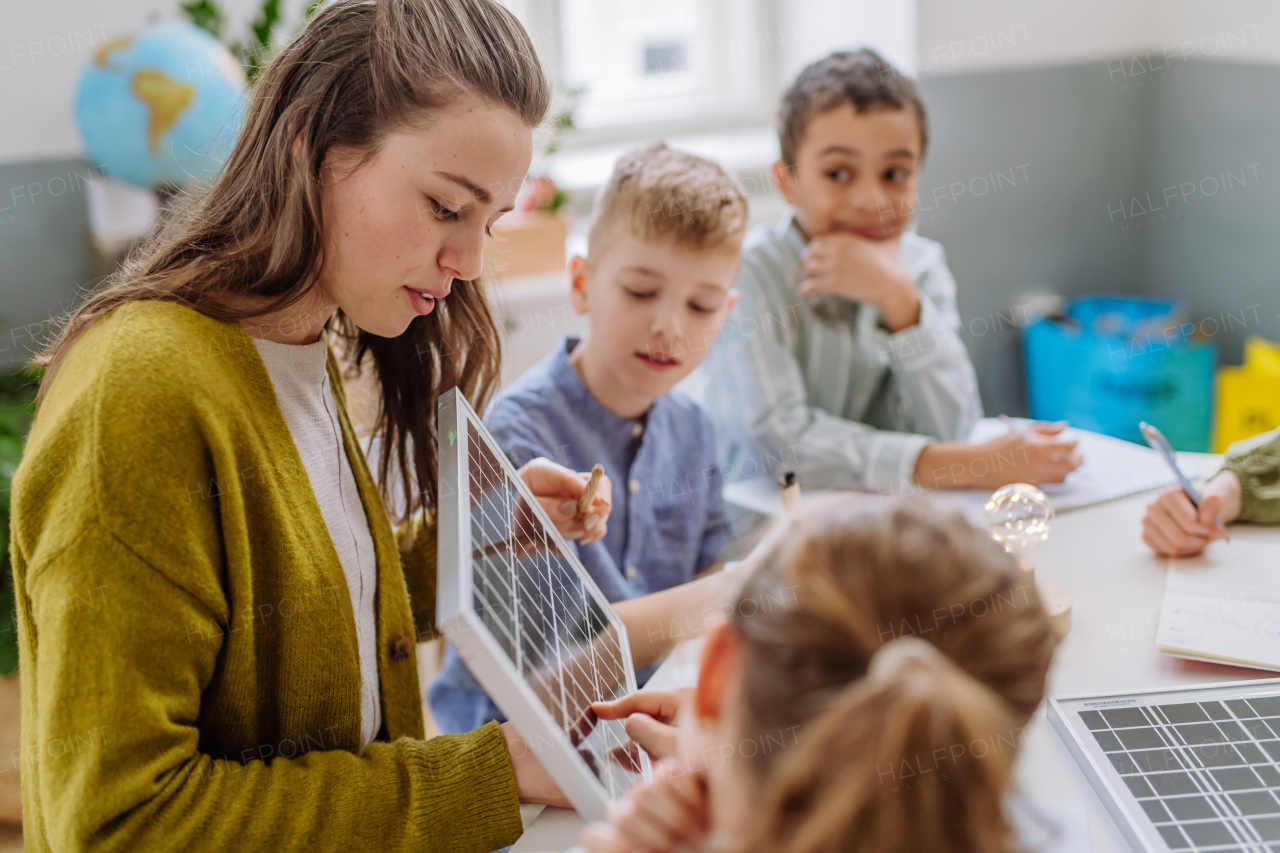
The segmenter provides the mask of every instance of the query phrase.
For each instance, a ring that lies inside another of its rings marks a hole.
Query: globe
[[[155,24],[140,35],[106,41],[96,52],[80,77],[75,107],[76,118],[90,160],[110,177],[146,189],[206,181],[214,175],[235,142],[247,104],[244,72],[227,49],[205,31],[185,22],[170,21]]]

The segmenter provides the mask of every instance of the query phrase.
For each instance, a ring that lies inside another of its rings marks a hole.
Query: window
[[[771,40],[762,24],[762,8],[772,0],[508,0],[508,6],[524,21],[561,89],[580,90],[574,123],[585,131],[660,122],[712,122],[735,118],[757,120],[767,115],[778,60],[764,54],[780,54],[782,39],[775,34]]]

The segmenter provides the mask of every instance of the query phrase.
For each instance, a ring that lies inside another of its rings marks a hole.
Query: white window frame
[[[785,59],[781,45],[781,28],[777,25],[780,0],[749,0],[753,6],[754,32],[740,33],[728,41],[730,50],[751,50],[757,77],[749,95],[720,109],[704,100],[670,108],[670,103],[645,115],[643,111],[633,120],[615,121],[577,128],[565,136],[564,148],[586,147],[645,138],[652,138],[738,128],[767,126],[773,124],[781,91],[781,72]],[[560,0],[503,0],[524,23],[546,68],[557,85],[564,79],[564,64]],[[743,0],[722,0],[724,14],[732,14],[734,5]]]

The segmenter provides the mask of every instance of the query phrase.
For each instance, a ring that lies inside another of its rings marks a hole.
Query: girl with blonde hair
[[[588,825],[581,839],[591,853],[715,849],[737,853],[898,853],[999,853],[1013,848],[1002,804],[1021,734],[1042,698],[1054,642],[1046,613],[1007,553],[959,517],[941,518],[912,504],[871,512],[844,498],[790,520],[761,554],[727,622],[709,632],[696,688],[684,695],[640,693],[595,710],[604,719],[630,715],[627,729],[655,755],[664,755],[653,781],[637,786],[608,822]]]

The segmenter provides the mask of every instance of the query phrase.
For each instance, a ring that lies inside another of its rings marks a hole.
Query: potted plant
[[[18,660],[15,597],[10,556],[10,528],[9,519],[12,478],[18,466],[34,413],[34,400],[39,374],[36,370],[11,370],[0,372],[0,843],[21,824],[21,792],[16,756],[20,755]]]
[[[563,134],[575,128],[574,113],[584,88],[556,91],[556,109],[537,146],[535,162],[518,195],[513,210],[494,223],[494,242],[488,249],[487,264],[499,279],[564,271],[566,263],[565,243],[568,232],[569,194],[556,186],[549,174],[549,159],[559,148]]]

